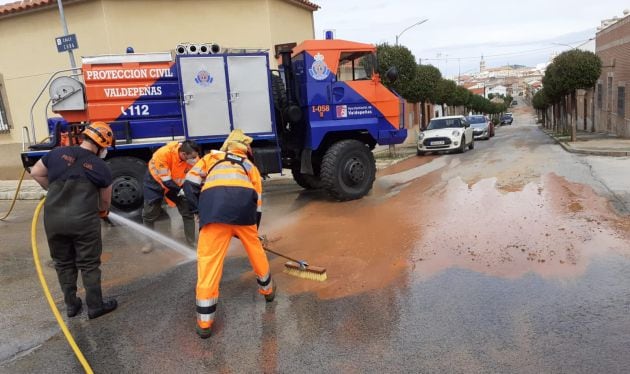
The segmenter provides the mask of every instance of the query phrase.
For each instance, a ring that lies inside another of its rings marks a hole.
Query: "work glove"
[[[109,214],[109,210],[101,210],[103,211],[99,211],[99,218],[103,220],[106,223],[112,226],[114,226],[114,225],[108,216]]]
[[[173,202],[177,202],[179,198],[178,197],[179,190],[170,189],[165,193],[165,197],[172,201]]]

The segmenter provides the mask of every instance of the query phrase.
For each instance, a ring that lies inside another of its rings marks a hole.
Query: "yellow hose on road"
[[[47,300],[52,311],[68,342],[84,369],[86,373],[93,374],[93,370],[92,369],[79,348],[76,343],[63,320],[59,311],[55,304],[43,274],[41,264],[39,258],[39,254],[37,246],[36,233],[37,224],[41,210],[45,202],[45,198],[43,198],[38,205],[35,211],[32,222],[31,231],[31,241],[35,265],[37,273]]]
[[[26,169],[24,169],[21,176],[12,202],[10,207],[8,211],[4,216],[0,218],[1,221],[3,221],[9,216],[13,209],[15,205],[20,189],[26,173]]]

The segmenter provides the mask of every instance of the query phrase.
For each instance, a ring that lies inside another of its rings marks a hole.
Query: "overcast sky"
[[[310,0],[322,7],[315,14],[316,38],[322,38],[324,29],[335,29],[337,38],[372,43],[395,43],[395,37],[408,26],[427,18],[427,22],[410,29],[400,36],[399,43],[408,47],[418,59],[437,66],[445,76],[450,77],[478,70],[480,57],[483,53],[488,67],[510,64],[519,64],[531,66],[546,62],[553,52],[561,52],[569,47],[552,44],[561,43],[575,46],[595,36],[595,30],[601,20],[623,15],[623,9],[630,8],[630,2],[621,0],[449,0]],[[0,0],[0,4],[14,1]]]
[[[316,38],[322,38],[324,29],[336,30],[336,38],[373,43],[386,43],[394,44],[396,35],[411,25],[428,17],[427,22],[407,30],[399,39],[399,44],[408,47],[417,58],[422,58],[422,63],[430,63],[440,68],[444,76],[454,76],[479,69],[480,56],[484,54],[487,66],[499,66],[507,64],[519,64],[531,66],[547,61],[553,52],[561,52],[569,48],[552,43],[563,43],[575,46],[595,36],[595,30],[601,20],[623,15],[623,10],[630,7],[630,2],[621,0],[529,0],[525,1],[505,0],[439,0],[433,1],[403,0],[311,0],[322,7],[315,14]]]

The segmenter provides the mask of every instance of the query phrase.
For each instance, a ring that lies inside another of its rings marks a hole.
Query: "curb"
[[[396,152],[399,156],[391,158],[389,157],[376,158],[378,154],[378,157],[389,152],[388,150],[378,151],[380,152],[373,152],[376,159],[376,169],[381,170],[390,166],[398,163],[413,157],[416,156],[416,150],[415,146],[413,147],[404,147],[398,148]],[[406,148],[412,150],[408,152],[402,150]]]
[[[551,133],[539,126],[540,130],[551,138],[558,144],[566,151],[570,153],[580,154],[585,155],[606,156],[611,157],[625,157],[630,156],[630,151],[617,151],[595,150],[575,149],[570,145],[566,142],[559,139]]]
[[[18,194],[17,200],[39,200],[47,195],[45,191],[34,192],[27,191],[23,191]],[[13,200],[15,194],[15,190],[11,191],[0,191],[0,200],[9,200],[9,201]]]

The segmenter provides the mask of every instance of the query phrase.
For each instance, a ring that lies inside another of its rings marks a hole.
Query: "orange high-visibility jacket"
[[[260,215],[262,211],[262,179],[259,171],[243,152],[237,151],[224,152],[218,151],[212,151],[195,164],[193,168],[187,173],[184,189],[192,211],[199,214],[199,221],[200,227],[210,223],[219,223],[239,225],[251,225],[259,223]]]
[[[180,190],[186,177],[187,172],[193,167],[185,161],[181,160],[179,156],[180,143],[174,141],[166,144],[155,152],[148,164],[149,173],[152,177],[165,191],[171,190]],[[168,199],[165,200],[170,206],[174,206],[174,203]]]

